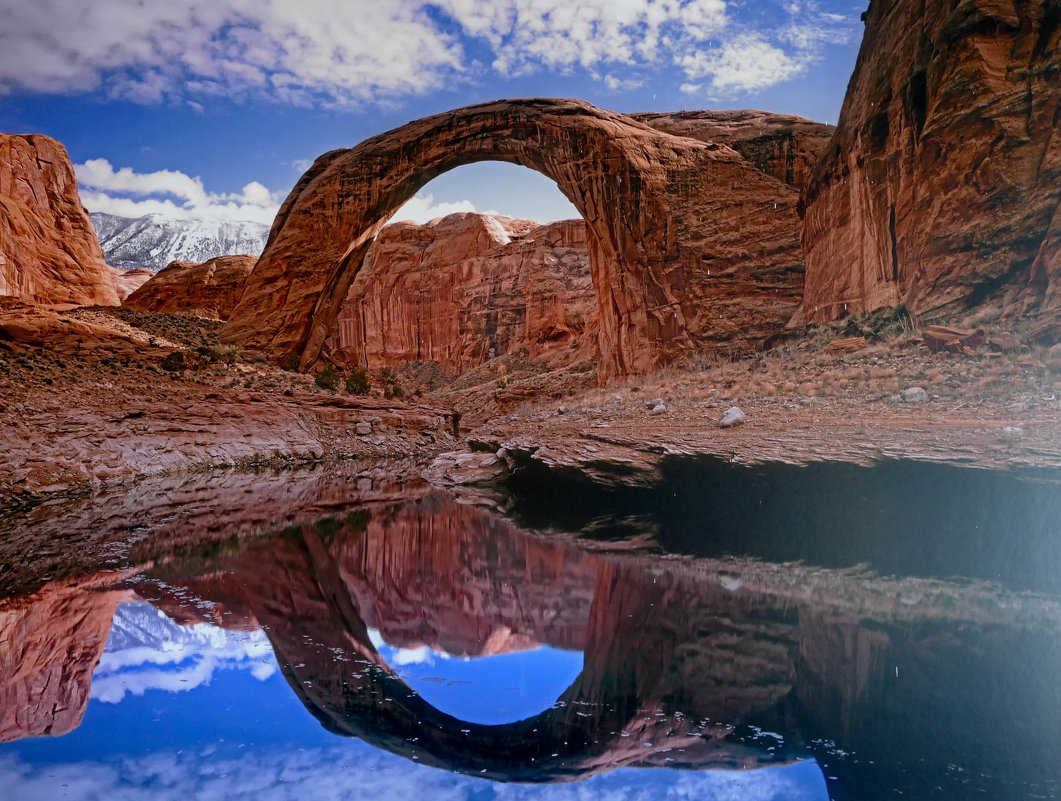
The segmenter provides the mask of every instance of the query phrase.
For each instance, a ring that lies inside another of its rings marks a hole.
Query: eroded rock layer
[[[30,302],[44,304],[118,305],[119,299],[89,217],[79,198],[73,169],[64,147],[50,137],[0,134],[0,293]]]
[[[202,263],[174,261],[127,297],[123,305],[149,312],[180,313],[215,319],[227,320],[243,292],[246,281],[256,262],[255,257],[248,255],[219,256]]]
[[[541,226],[531,221],[461,212],[421,225],[404,221],[382,229],[349,291],[327,346],[340,363],[376,367],[415,361],[437,361],[446,369],[461,372],[494,356],[521,351],[533,361],[561,366],[596,355],[597,305],[590,272],[586,228],[583,220],[569,220]]]
[[[699,344],[753,345],[779,330],[799,306],[803,271],[794,188],[764,172],[730,147],[666,133],[636,120],[574,100],[532,99],[489,102],[418,120],[347,149],[321,155],[288,196],[275,222],[266,248],[221,338],[283,358],[294,352],[306,369],[317,360],[366,253],[389,216],[430,179],[460,165],[485,160],[505,161],[534,169],[553,179],[586,220],[589,258],[599,309],[600,373],[605,376],[648,370]]]
[[[808,319],[823,321],[902,302],[927,317],[991,303],[1006,316],[1056,313],[1061,297],[1061,214],[1061,135],[1061,51],[1058,46],[1061,9],[1056,2],[1013,3],[1002,0],[903,2],[896,0],[874,0],[865,15],[866,32],[835,135],[805,191],[804,242],[807,264],[804,310]]]

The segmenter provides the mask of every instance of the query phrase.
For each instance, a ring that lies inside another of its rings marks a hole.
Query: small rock
[[[561,405],[557,410],[557,414],[562,415],[569,413],[569,408],[565,405]]]
[[[655,398],[644,401],[645,406],[650,409],[657,406],[663,405],[664,402],[662,398]]]
[[[1022,428],[1013,426],[1007,426],[1002,429],[1002,438],[1006,441],[1012,442],[1021,438],[1023,434]]]
[[[667,408],[662,402],[650,408],[648,413],[651,415],[659,415],[664,414],[667,410]]]
[[[355,429],[358,436],[365,436],[371,434],[372,428],[371,424],[366,421],[361,421],[356,423]]]
[[[741,425],[748,419],[740,408],[736,406],[732,406],[724,412],[718,422],[719,427],[723,428],[727,428]]]
[[[899,391],[900,397],[903,402],[914,403],[927,402],[929,398],[927,391],[921,387],[913,387]]]

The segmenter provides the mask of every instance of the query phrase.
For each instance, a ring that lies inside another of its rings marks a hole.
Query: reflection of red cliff
[[[117,603],[131,598],[130,593],[114,591],[92,591],[93,579],[75,584],[51,584],[27,601],[0,609],[0,741],[9,741],[32,736],[65,734],[80,725],[89,698],[91,677],[103,651]]]

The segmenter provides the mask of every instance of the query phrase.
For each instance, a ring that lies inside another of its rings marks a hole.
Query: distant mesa
[[[227,320],[243,291],[245,283],[257,260],[251,255],[219,256],[202,263],[176,261],[152,276],[126,298],[123,305],[143,311],[190,315],[220,320]]]
[[[88,215],[80,200],[73,168],[64,147],[48,136],[0,134],[0,296],[9,296],[34,304],[118,305],[119,298]]]

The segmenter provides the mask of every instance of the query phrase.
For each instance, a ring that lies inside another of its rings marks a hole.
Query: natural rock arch
[[[763,173],[730,147],[665,133],[635,119],[572,100],[534,99],[491,102],[423,118],[349,148],[321,155],[293,189],[278,214],[265,249],[234,314],[222,332],[222,340],[262,350],[278,359],[297,355],[304,370],[318,359],[349,287],[374,237],[393,213],[430,179],[464,164],[493,159],[529,167],[551,178],[587,221],[591,268],[600,306],[601,375],[642,372],[669,360],[697,339],[761,338],[776,330],[798,306],[801,271],[795,189]],[[757,303],[730,315],[734,284],[750,287]]]

